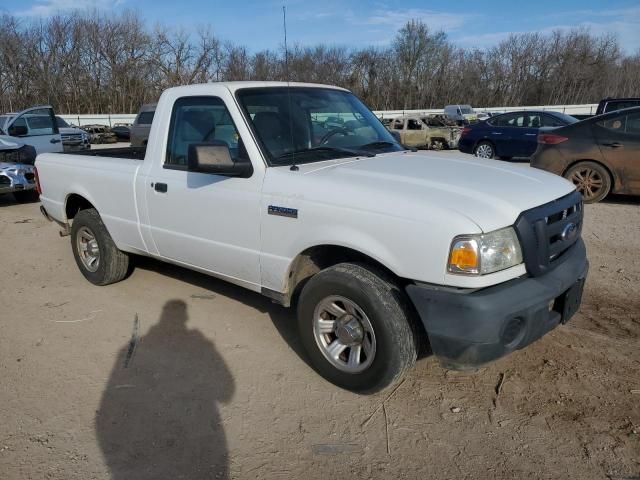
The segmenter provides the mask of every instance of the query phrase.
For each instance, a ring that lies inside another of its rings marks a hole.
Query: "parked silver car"
[[[33,165],[36,156],[36,152],[33,146],[20,144],[4,139],[0,138],[0,194],[13,194],[14,198],[19,202],[35,201],[39,198],[36,190],[35,171]]]
[[[73,127],[67,123],[64,119],[59,116],[56,116],[56,121],[62,140],[65,152],[72,151],[81,151],[90,149],[90,142],[89,135],[83,130],[79,128]]]

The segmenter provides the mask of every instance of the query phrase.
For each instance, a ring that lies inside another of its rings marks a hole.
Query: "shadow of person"
[[[120,350],[96,414],[96,431],[99,444],[114,480],[175,479],[223,479],[229,477],[227,445],[216,402],[228,402],[234,394],[234,381],[223,359],[217,352],[214,345],[197,330],[187,330],[187,305],[179,299],[166,302],[159,320],[137,343],[135,350],[128,344]]]

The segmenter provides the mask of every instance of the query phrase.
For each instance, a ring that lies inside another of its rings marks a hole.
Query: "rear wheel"
[[[485,141],[478,143],[474,150],[474,155],[478,157],[483,158],[491,159],[495,158],[495,149],[492,143]]]
[[[74,219],[71,230],[71,240],[74,257],[81,272],[87,280],[96,285],[106,285],[117,282],[125,278],[129,269],[129,256],[117,248],[99,215],[95,209],[88,209],[78,212]]]
[[[364,265],[344,263],[323,270],[310,279],[302,290],[298,305],[298,323],[302,341],[307,351],[313,368],[327,380],[345,389],[360,392],[375,392],[396,383],[415,362],[417,354],[417,336],[412,324],[413,320],[405,294],[386,274]]]
[[[595,162],[586,161],[578,163],[574,165],[566,171],[564,177],[573,182],[577,190],[582,194],[585,203],[593,203],[598,202],[606,197],[610,191],[612,181],[608,171],[601,165]]]

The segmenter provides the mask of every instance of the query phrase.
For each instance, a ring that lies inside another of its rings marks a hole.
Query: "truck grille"
[[[63,142],[81,142],[82,140],[82,135],[80,134],[63,134],[62,133],[61,138]]]
[[[533,276],[541,275],[555,267],[566,252],[580,239],[583,220],[583,206],[581,193],[575,192],[543,205],[523,212],[515,223],[515,228],[522,246],[524,262],[528,272]]]

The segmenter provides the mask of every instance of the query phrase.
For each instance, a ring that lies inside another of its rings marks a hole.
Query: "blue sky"
[[[152,28],[157,23],[187,30],[210,24],[219,38],[248,46],[253,51],[269,48],[278,48],[282,43],[282,6],[286,4],[287,10],[289,44],[313,45],[319,43],[359,47],[367,45],[383,46],[389,43],[398,29],[411,18],[419,18],[434,29],[445,31],[453,42],[465,47],[485,47],[493,45],[513,32],[544,32],[575,27],[588,27],[593,34],[613,33],[617,35],[623,48],[629,53],[640,51],[640,2],[625,0],[540,0],[529,2],[518,0],[499,1],[457,0],[444,2],[410,0],[396,1],[326,0],[319,1],[299,0],[235,0],[24,0],[16,2],[0,0],[0,10],[26,18],[40,17],[76,9],[99,8],[107,14],[125,9],[137,10]]]

